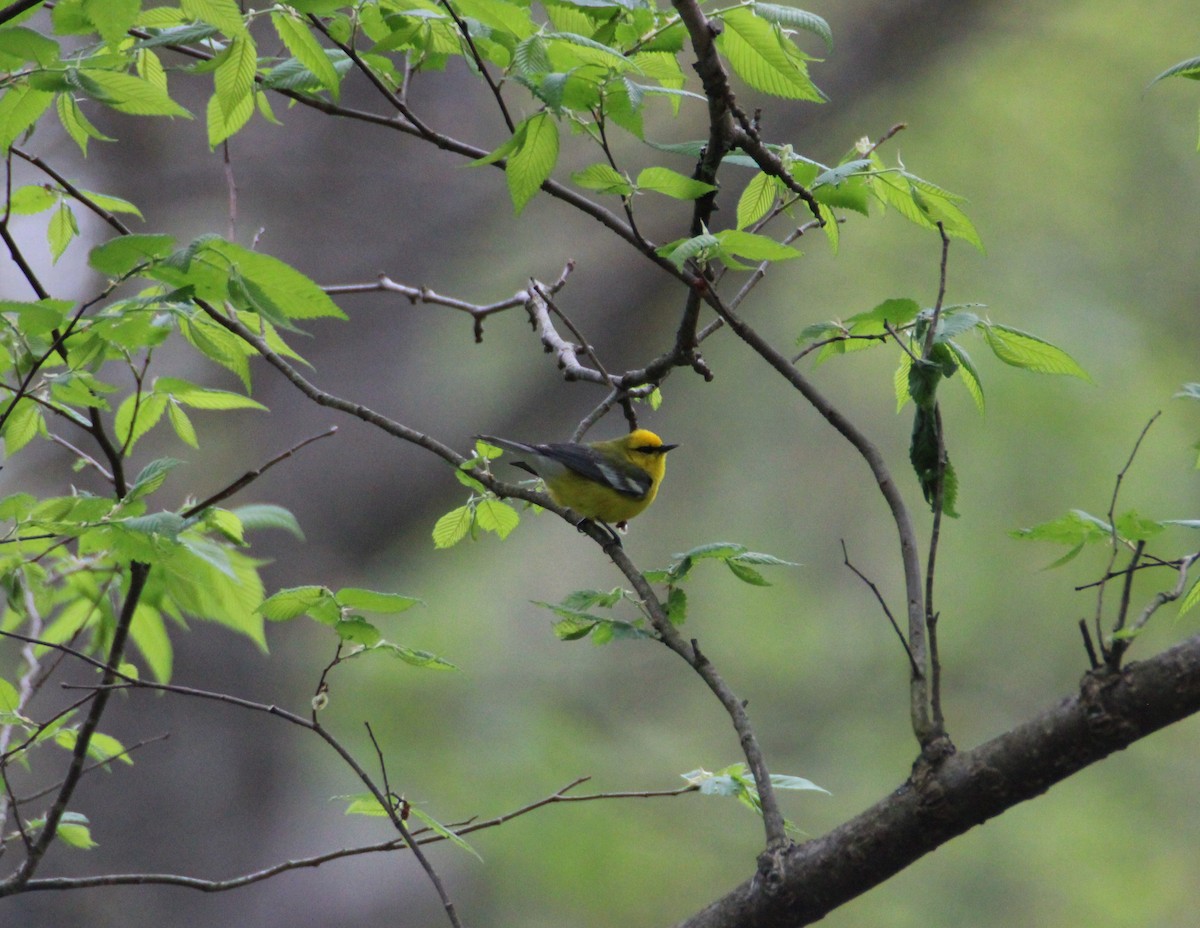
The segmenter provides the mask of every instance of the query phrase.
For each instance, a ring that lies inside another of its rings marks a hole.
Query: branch
[[[1132,663],[1118,673],[1087,674],[1079,692],[976,749],[946,758],[942,764],[905,783],[869,809],[825,835],[796,847],[785,854],[784,882],[770,894],[750,880],[681,924],[677,928],[796,928],[816,922],[835,909],[881,883],[955,837],[1025,801],[1041,795],[1053,785],[1154,732],[1200,711],[1200,634],[1144,662]]]
[[[603,544],[605,551],[634,587],[660,640],[693,668],[726,709],[739,738],[743,754],[753,775],[761,804],[767,842],[765,853],[759,857],[759,871],[765,885],[773,885],[781,878],[780,856],[790,843],[786,833],[784,818],[779,808],[765,760],[747,714],[745,702],[736,696],[708,658],[700,652],[696,640],[686,641],[673,624],[646,579],[628,557],[618,540],[614,538]]]
[[[134,613],[150,570],[147,564],[135,562],[130,567],[129,586],[115,629],[101,680],[102,689],[96,694],[88,713],[78,731],[69,767],[62,786],[46,814],[43,827],[19,868],[7,879],[0,883],[0,897],[20,892],[31,878],[56,835],[57,828],[84,770],[92,735],[98,726],[112,691],[110,684],[119,676],[117,668],[123,655]]]
[[[917,672],[912,675],[910,687],[910,707],[913,730],[923,749],[928,746],[934,735],[930,713],[929,688],[927,678],[928,656],[923,605],[922,575],[915,530],[906,506],[881,452],[860,429],[826,399],[807,378],[729,307],[717,299],[713,302],[718,314],[737,335],[782,376],[857,450],[869,467],[890,510],[899,538],[907,598],[908,646]]]

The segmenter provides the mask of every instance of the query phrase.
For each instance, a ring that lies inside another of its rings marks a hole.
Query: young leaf
[[[343,607],[384,614],[397,614],[423,602],[420,599],[403,595],[379,592],[358,588],[342,588],[334,594],[336,600]]]
[[[335,102],[339,99],[340,87],[340,78],[325,50],[306,26],[287,14],[279,12],[272,12],[271,19],[277,33],[293,56],[311,72],[321,86],[329,91]]]
[[[542,112],[530,117],[519,125],[512,139],[520,141],[508,156],[505,170],[507,182],[516,213],[520,214],[529,201],[550,176],[557,161],[559,148],[558,129],[557,124],[549,113]]]
[[[607,164],[597,163],[571,175],[572,179],[578,186],[601,193],[625,196],[632,194],[634,187],[627,179]]]
[[[1090,382],[1091,378],[1069,354],[1046,341],[1023,331],[996,323],[984,323],[983,330],[989,346],[998,359],[1009,365],[1041,373],[1058,374],[1073,376]]]
[[[676,199],[693,200],[718,189],[712,185],[693,179],[664,167],[648,167],[639,173],[635,183],[639,189],[654,191]]]
[[[284,589],[264,600],[256,610],[267,619],[273,621],[283,621],[292,619],[305,614],[325,603],[332,602],[333,596],[329,588],[311,585]]]
[[[519,524],[519,514],[513,507],[499,500],[493,499],[483,499],[476,504],[475,519],[480,528],[496,533],[502,540]]]
[[[466,537],[474,521],[474,509],[469,505],[463,505],[446,513],[437,520],[432,532],[435,548],[447,548],[453,546]]]
[[[772,176],[760,171],[751,180],[744,189],[738,200],[736,214],[736,229],[744,229],[766,216],[776,201],[779,194],[779,181]]]
[[[748,8],[738,7],[726,12],[722,17],[725,28],[717,38],[718,49],[725,55],[734,71],[754,89],[783,98],[823,102],[824,96],[812,82],[807,73],[806,58],[782,32],[778,25],[758,16]]]

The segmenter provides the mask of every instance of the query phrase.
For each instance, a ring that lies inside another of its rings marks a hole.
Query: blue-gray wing
[[[567,468],[585,478],[608,486],[625,496],[635,499],[643,499],[653,483],[650,475],[635,467],[607,460],[585,445],[564,443],[554,443],[535,446],[536,451],[544,456],[560,463]]]

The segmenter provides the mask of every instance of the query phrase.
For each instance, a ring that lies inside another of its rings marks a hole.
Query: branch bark
[[[838,907],[878,885],[953,838],[1027,800],[1039,796],[1055,784],[1156,731],[1200,711],[1200,638],[1199,634],[1147,660],[1130,664],[1119,673],[1087,673],[1078,693],[973,750],[952,756],[934,768],[920,764],[911,778],[875,805],[823,836],[792,848],[784,857],[783,881],[770,894],[749,880],[678,926],[685,928],[796,928],[818,921]]]

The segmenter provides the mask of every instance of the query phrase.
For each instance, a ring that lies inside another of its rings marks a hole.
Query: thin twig
[[[845,541],[841,540],[844,561],[844,565],[854,573],[871,590],[898,638],[904,650],[909,662],[911,672],[915,675],[920,672],[903,632],[876,584],[854,565],[849,561],[847,547]]]
[[[323,432],[311,436],[299,442],[288,449],[272,458],[258,468],[247,472],[224,488],[205,499],[185,509],[181,514],[184,518],[190,518],[234,495],[261,476],[272,467],[292,456],[308,445],[333,435],[338,431],[337,426],[332,426]]]

